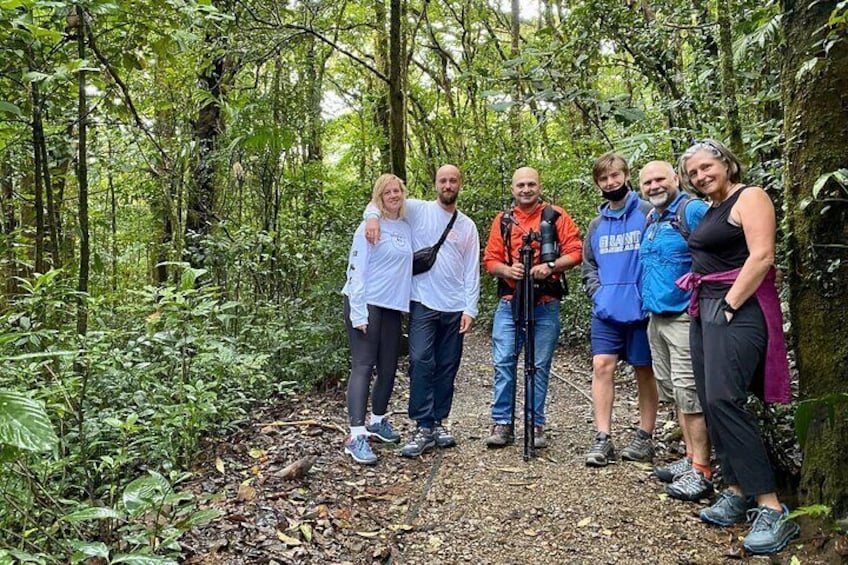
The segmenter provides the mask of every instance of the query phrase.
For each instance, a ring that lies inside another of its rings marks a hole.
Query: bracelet
[[[722,306],[724,311],[734,315],[737,313],[737,309],[731,306],[728,301],[724,297],[722,300]]]

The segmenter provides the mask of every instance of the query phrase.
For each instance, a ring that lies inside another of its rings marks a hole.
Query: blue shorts
[[[624,324],[602,319],[592,316],[591,323],[591,347],[593,355],[610,354],[616,355],[635,367],[652,366],[652,360],[647,332],[648,320],[631,324]]]

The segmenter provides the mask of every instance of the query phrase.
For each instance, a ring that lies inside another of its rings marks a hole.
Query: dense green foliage
[[[30,416],[11,422],[0,412],[0,560],[65,561],[108,555],[113,564],[145,554],[152,564],[179,557],[178,533],[213,516],[195,513],[195,501],[173,490],[205,445],[242,424],[251,406],[296,388],[345,377],[347,362],[340,304],[348,246],[374,178],[390,167],[393,142],[407,148],[406,174],[413,196],[428,198],[436,166],[454,161],[466,175],[460,207],[476,221],[484,240],[495,212],[506,205],[510,172],[524,163],[540,169],[545,192],[585,229],[599,202],[588,171],[594,157],[614,147],[626,154],[635,168],[652,158],[673,159],[693,137],[727,138],[750,165],[746,181],[760,183],[780,202],[783,119],[779,90],[782,9],[773,1],[540,1],[538,13],[521,14],[520,36],[511,35],[512,15],[494,0],[404,1],[402,5],[406,139],[390,139],[389,117],[389,4],[384,2],[221,0],[79,0],[0,0],[0,263],[5,281],[0,321],[0,399],[12,393]],[[584,339],[588,308],[573,273],[563,313],[567,340]],[[43,422],[42,403],[57,435],[26,436],[27,423]],[[833,41],[844,41],[845,2],[833,11]],[[485,276],[481,332],[493,302],[491,278]],[[79,253],[85,224],[92,254]],[[88,150],[85,164],[76,159],[82,144]],[[84,210],[80,178],[88,178]],[[74,323],[87,314],[85,334]],[[738,109],[728,113],[728,91]],[[86,95],[76,96],[83,75]]]

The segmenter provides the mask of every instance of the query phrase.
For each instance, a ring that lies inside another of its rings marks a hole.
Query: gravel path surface
[[[414,460],[398,457],[396,445],[374,446],[380,460],[374,468],[357,465],[341,452],[346,426],[343,384],[324,392],[292,397],[256,412],[251,428],[217,445],[214,454],[188,486],[224,514],[222,518],[185,536],[183,543],[189,554],[186,563],[223,564],[281,563],[506,564],[623,563],[702,564],[738,562],[804,564],[819,562],[795,543],[775,558],[746,557],[740,549],[744,525],[724,530],[703,525],[696,513],[706,503],[687,503],[669,499],[647,465],[621,462],[602,469],[585,468],[584,455],[591,439],[592,422],[590,401],[591,363],[588,353],[560,348],[555,357],[547,410],[550,447],[528,462],[522,460],[522,430],[517,430],[516,444],[499,450],[486,449],[492,377],[490,341],[479,328],[467,340],[449,425],[460,443],[456,448],[434,451]],[[638,420],[632,376],[618,375],[613,434],[620,449],[629,441]],[[412,429],[405,416],[408,393],[408,378],[399,375],[392,402],[393,422],[406,436]],[[303,478],[291,480],[282,469],[304,457],[316,461]],[[675,459],[678,440],[658,441],[658,461]],[[658,429],[667,436],[672,426],[663,427],[670,411],[661,407]]]
[[[659,482],[651,478],[649,466],[623,462],[600,469],[586,468],[584,455],[591,438],[592,420],[591,403],[581,391],[590,392],[591,364],[587,355],[572,355],[561,349],[556,356],[553,369],[558,378],[551,379],[547,410],[550,447],[526,464],[523,460],[522,430],[516,430],[516,445],[497,450],[486,449],[484,441],[490,421],[489,411],[492,377],[488,342],[478,337],[470,341],[461,370],[451,424],[460,444],[456,449],[445,450],[424,463],[438,467],[431,484],[414,516],[419,526],[398,541],[397,563],[624,563],[720,563],[731,549],[730,534],[705,526],[695,515],[701,505],[667,499]],[[618,379],[614,434],[622,448],[629,440],[636,423],[635,393],[626,376]]]

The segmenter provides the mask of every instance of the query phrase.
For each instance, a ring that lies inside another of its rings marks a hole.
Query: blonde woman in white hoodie
[[[398,361],[401,330],[401,315],[409,310],[412,275],[412,250],[410,225],[404,220],[407,190],[403,181],[395,175],[383,174],[376,180],[371,199],[380,210],[380,239],[374,244],[369,244],[365,237],[365,221],[360,224],[354,235],[348,263],[347,281],[343,289],[345,322],[351,351],[351,373],[348,381],[347,398],[350,432],[344,443],[344,450],[358,463],[372,465],[378,461],[369,444],[369,436],[383,442],[397,443],[400,438],[388,422],[386,414],[393,387]],[[370,388],[372,415],[366,423],[366,414]],[[372,388],[371,377],[375,366],[377,375]]]

